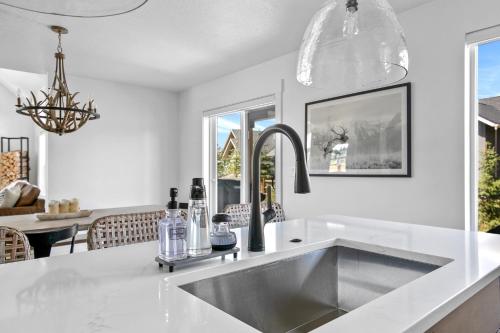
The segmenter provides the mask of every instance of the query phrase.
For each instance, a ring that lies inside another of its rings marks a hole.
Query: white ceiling
[[[63,37],[63,47],[67,57],[67,71],[71,74],[123,82],[177,91],[265,61],[298,49],[305,29],[313,13],[320,8],[324,0],[150,0],[147,4],[132,13],[108,18],[84,19],[35,14],[0,6],[0,67],[30,71],[52,71],[53,55],[56,45],[56,36],[45,26],[55,24],[66,26],[71,33]],[[390,0],[396,11],[401,12],[433,0]]]

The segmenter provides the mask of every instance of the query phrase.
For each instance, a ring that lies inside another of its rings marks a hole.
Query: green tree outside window
[[[496,174],[497,165],[500,161],[500,158],[493,147],[488,142],[488,144],[481,157],[478,192],[479,202],[479,231],[488,231],[497,226],[500,225],[500,179],[497,179]]]

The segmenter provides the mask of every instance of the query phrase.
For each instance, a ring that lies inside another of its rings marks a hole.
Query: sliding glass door
[[[209,186],[211,215],[217,212],[223,212],[225,207],[230,204],[248,203],[253,186],[251,182],[251,162],[253,154],[253,149],[263,130],[270,125],[277,123],[275,108],[274,104],[268,104],[212,115],[205,117],[206,128],[207,152],[205,156],[210,167],[210,179]],[[271,197],[273,201],[277,200],[278,181],[277,172],[277,144],[276,139],[273,135],[265,143],[261,153],[261,175],[260,180],[256,187],[261,193],[261,198],[265,199],[267,186],[271,188]]]

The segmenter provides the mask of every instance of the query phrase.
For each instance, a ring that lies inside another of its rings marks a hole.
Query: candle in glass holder
[[[59,201],[55,200],[53,200],[49,202],[48,207],[48,213],[51,214],[59,214]]]
[[[68,213],[69,211],[69,201],[65,199],[63,200],[61,200],[59,204],[59,211],[61,214],[64,213]]]
[[[80,210],[79,200],[77,198],[73,198],[73,199],[69,201],[69,212],[72,213],[78,213]]]

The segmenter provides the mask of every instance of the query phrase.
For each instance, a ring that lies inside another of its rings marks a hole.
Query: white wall
[[[408,179],[364,178],[312,178],[312,193],[308,195],[293,194],[293,174],[290,166],[293,162],[292,146],[284,142],[283,199],[287,217],[307,216],[330,213],[353,215],[456,228],[463,228],[465,224],[464,209],[465,200],[464,183],[464,132],[465,106],[464,99],[465,37],[466,33],[500,23],[500,3],[496,0],[438,0],[400,14],[400,20],[406,32],[410,54],[410,74],[406,81],[413,82],[413,132],[412,139],[413,177]],[[190,130],[180,132],[181,151],[186,153],[180,154],[180,180],[183,190],[189,185],[191,177],[200,176],[202,172],[202,112],[208,109],[242,101],[275,92],[282,78],[285,84],[283,99],[283,122],[293,126],[304,138],[304,103],[323,98],[334,97],[332,92],[301,87],[295,80],[296,53],[292,53],[259,65],[186,90],[180,95],[180,124],[190,124]]]
[[[176,94],[164,91],[124,84],[71,76],[68,79],[71,91],[80,91],[83,99],[91,93],[96,102],[101,119],[88,122],[83,128],[71,134],[60,136],[49,133],[48,156],[48,193],[49,199],[80,198],[81,208],[103,208],[150,204],[163,204],[167,202],[169,186],[177,186],[178,165],[176,160],[178,127]]]
[[[15,107],[18,88],[21,92],[21,95],[25,95],[32,91],[37,92],[47,86],[47,75],[24,72],[22,72],[0,68],[0,137],[17,137],[24,136],[29,138],[30,150],[30,181],[37,185],[37,172],[38,146],[37,135],[38,131],[32,120],[28,117],[20,115],[15,112]],[[12,149],[19,149],[17,145]]]

